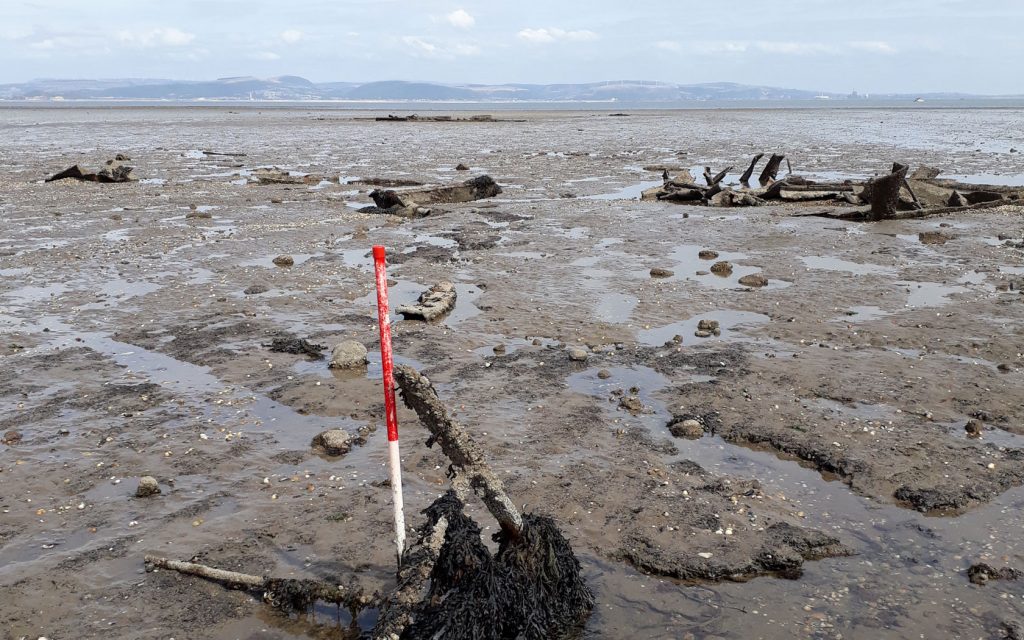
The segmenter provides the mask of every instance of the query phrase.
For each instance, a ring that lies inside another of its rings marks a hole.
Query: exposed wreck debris
[[[381,640],[433,638],[495,640],[512,639],[535,640],[564,637],[580,628],[594,606],[594,596],[582,577],[581,566],[570,545],[551,517],[519,512],[498,478],[484,460],[482,450],[459,424],[450,419],[429,380],[411,367],[399,366],[394,375],[405,402],[432,434],[426,445],[438,444],[451,462],[449,471],[453,487],[424,510],[427,520],[419,527],[417,540],[404,552],[396,586],[388,594],[369,594],[352,582],[345,584],[305,579],[278,579],[227,571],[204,565],[145,555],[147,570],[167,569],[259,593],[267,603],[287,613],[307,613],[320,601],[347,607],[354,622],[363,608],[377,608],[381,611],[368,637]],[[501,526],[494,538],[500,546],[493,556],[483,542],[481,527],[464,512],[466,495],[474,491]]]
[[[314,174],[298,174],[275,167],[263,167],[252,170],[251,176],[259,185],[275,185],[279,184],[288,185],[317,185],[325,182],[336,183],[340,182],[338,178]]]
[[[1022,189],[987,185],[971,185],[952,180],[938,179],[939,169],[920,167],[911,174],[909,165],[894,163],[889,173],[861,181],[850,179],[839,182],[818,182],[790,173],[784,178],[777,179],[783,160],[789,163],[784,154],[772,154],[760,174],[758,188],[751,188],[749,181],[764,153],[755,155],[739,180],[738,188],[724,183],[732,165],[714,174],[710,166],[704,168],[703,177],[706,185],[699,184],[689,170],[683,169],[673,178],[666,169],[663,174],[663,185],[644,191],[640,199],[718,207],[763,206],[774,203],[831,203],[845,208],[819,213],[831,217],[872,220],[921,217],[968,209],[987,208],[1022,200]]]
[[[66,179],[74,179],[87,182],[110,183],[121,183],[137,180],[132,174],[133,168],[123,163],[131,159],[127,156],[118,153],[113,159],[106,161],[104,168],[94,173],[87,173],[76,164],[44,180],[50,182]]]
[[[359,211],[368,213],[386,213],[414,217],[429,215],[431,211],[427,205],[469,202],[493,197],[501,193],[501,187],[488,175],[482,175],[457,185],[415,190],[399,191],[375,189],[369,195],[376,205]]]
[[[406,320],[422,320],[430,322],[442,317],[451,311],[455,306],[457,294],[454,284],[448,281],[442,281],[421,294],[415,304],[400,305],[396,309],[396,313],[403,315]]]
[[[411,114],[407,116],[401,116],[390,114],[386,116],[380,116],[372,118],[373,121],[382,122],[439,122],[443,123],[456,122],[468,123],[513,122],[525,122],[525,119],[512,119],[496,118],[492,115],[488,114],[478,114],[467,117],[456,117],[449,115],[443,115],[423,116],[416,114]],[[355,118],[355,120],[371,120],[371,118]]]
[[[362,184],[375,186],[392,188],[397,187],[424,186],[424,183],[416,180],[395,178],[367,177],[362,177],[346,181],[346,184]]]
[[[480,527],[463,513],[463,502],[451,491],[428,509],[430,519],[448,518],[448,530],[445,541],[431,575],[431,589],[404,638],[513,638],[536,639],[562,637],[583,623],[593,606],[595,598],[583,579],[580,565],[571,547],[552,519],[534,514],[520,514],[498,478],[484,461],[482,451],[459,424],[450,419],[429,380],[410,366],[397,366],[394,375],[403,399],[432,434],[427,446],[437,443],[452,463],[450,472],[464,478],[502,528],[494,537],[500,547],[493,557],[482,542]]]

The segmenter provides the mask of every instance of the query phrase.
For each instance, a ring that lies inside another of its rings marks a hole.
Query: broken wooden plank
[[[406,320],[415,319],[427,321],[433,321],[443,316],[452,310],[455,306],[457,295],[454,284],[448,281],[442,281],[421,294],[416,304],[402,305],[396,308],[396,312],[404,316]]]
[[[749,180],[752,175],[756,165],[764,155],[764,153],[757,153],[753,158],[746,171],[741,175],[740,180],[741,184],[746,185],[749,183]]]

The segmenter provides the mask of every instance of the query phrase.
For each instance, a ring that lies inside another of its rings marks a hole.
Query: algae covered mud
[[[394,319],[395,358],[424,372],[525,511],[550,515],[571,542],[597,600],[582,637],[693,638],[1021,637],[1024,585],[1010,569],[1024,569],[1019,540],[1024,502],[1024,207],[1014,205],[920,219],[868,223],[793,215],[808,204],[722,210],[635,199],[669,171],[743,164],[756,153],[784,152],[797,175],[833,181],[888,173],[892,162],[932,166],[963,182],[1019,186],[1024,172],[1024,112],[1018,109],[705,111],[631,113],[527,112],[492,120],[379,121],[336,109],[154,108],[0,109],[0,435],[0,623],[11,638],[350,638],[375,625],[373,609],[353,621],[329,606],[303,617],[278,614],[244,592],[165,571],[145,572],[145,554],[181,558],[250,574],[356,582],[370,593],[395,581],[370,245],[389,247],[392,305],[409,304],[439,282],[453,284],[455,308],[435,322]],[[428,431],[404,408],[400,413],[409,526],[447,486],[447,458],[423,445]],[[437,204],[422,218],[363,212],[374,189],[454,185],[487,174],[502,192],[474,202]],[[44,179],[74,164],[97,168],[121,153],[137,181],[108,184]],[[369,364],[333,368],[316,354],[349,340],[367,347]],[[313,437],[330,428],[352,435],[337,449],[312,448]],[[161,492],[136,498],[142,476],[153,476]]]

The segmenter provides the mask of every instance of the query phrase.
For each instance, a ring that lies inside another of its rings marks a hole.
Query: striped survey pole
[[[385,259],[385,247],[375,244],[373,251],[377,294],[378,316],[387,431],[389,450],[389,468],[393,499],[396,541],[399,568],[400,567],[405,546],[405,528],[396,405],[393,376],[393,360],[388,299],[388,290]]]

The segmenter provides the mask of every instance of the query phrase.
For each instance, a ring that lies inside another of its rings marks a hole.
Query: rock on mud
[[[289,267],[294,265],[294,260],[292,256],[286,254],[282,254],[275,257],[272,261],[274,265],[284,267]]]
[[[965,431],[969,438],[979,438],[982,436],[983,428],[983,424],[980,420],[972,419],[965,424]]]
[[[634,395],[629,395],[622,398],[619,403],[620,407],[633,414],[638,414],[642,413],[644,408],[640,398]]]
[[[659,267],[655,267],[650,270],[651,277],[658,278],[667,278],[673,276],[674,272],[668,269],[663,268]]]
[[[341,456],[349,452],[355,444],[358,444],[358,439],[342,429],[331,429],[320,433],[314,437],[311,443],[312,448],[325,454],[331,456]]]
[[[716,259],[719,255],[717,251],[711,250],[700,250],[698,254],[698,258],[706,260],[711,260]]]
[[[156,479],[151,476],[144,476],[139,479],[139,483],[135,493],[135,496],[139,498],[143,498],[162,493],[161,489]]]
[[[767,278],[761,274],[750,274],[740,278],[738,282],[744,286],[758,288],[767,286],[768,282]]]
[[[471,168],[469,167],[463,163],[459,163],[455,168],[456,171],[467,171]]]
[[[337,369],[350,369],[360,367],[367,363],[367,348],[362,344],[353,340],[347,340],[336,345],[333,350],[331,360],[329,367]]]
[[[12,429],[5,432],[0,440],[4,444],[10,446],[20,443],[22,439],[22,434],[16,430]]]
[[[701,438],[704,434],[704,427],[700,422],[694,419],[681,419],[683,420],[673,421],[667,426],[673,436],[681,438],[694,439]]]
[[[995,568],[985,563],[976,563],[968,568],[967,573],[970,582],[977,585],[983,585],[992,580],[1016,580],[1024,575],[1021,571],[1010,567]]]
[[[703,319],[699,321],[695,335],[697,337],[702,337],[719,336],[721,332],[719,321],[708,319]]]
[[[720,276],[727,276],[732,274],[733,270],[731,263],[724,261],[720,261],[713,264],[710,268],[711,273]]]
[[[443,316],[452,310],[455,306],[457,295],[454,284],[448,281],[442,281],[420,295],[416,304],[402,305],[396,308],[396,312],[402,315],[408,320],[417,320],[432,321]]]
[[[244,295],[256,295],[260,294],[265,293],[270,290],[268,286],[264,284],[258,283],[250,286],[243,290]]]
[[[571,347],[567,349],[567,352],[569,360],[579,362],[585,361],[588,357],[588,353],[587,350],[580,347]]]

